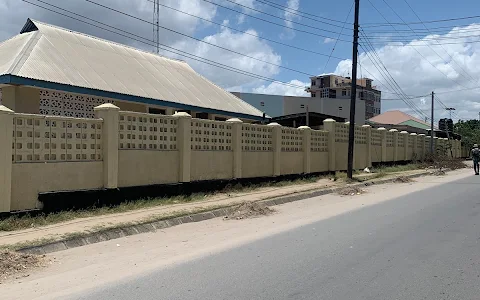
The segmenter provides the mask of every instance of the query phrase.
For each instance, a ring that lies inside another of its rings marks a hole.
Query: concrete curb
[[[23,248],[16,251],[32,254],[41,255],[83,246],[96,243],[148,232],[155,232],[159,230],[187,223],[198,222],[229,215],[234,211],[236,205],[228,207],[211,210],[194,214],[188,215],[157,221],[133,225],[128,225],[124,227],[103,230],[93,233],[89,233],[76,237],[61,240],[36,246]],[[257,201],[258,203],[262,203],[268,206],[274,206],[320,196],[335,193],[346,187],[340,187],[338,188],[317,190],[304,192]],[[351,187],[362,187],[390,183],[394,180],[391,178],[380,180],[348,185]],[[419,174],[406,175],[407,178],[416,178],[424,176],[431,175],[431,172],[417,173]]]

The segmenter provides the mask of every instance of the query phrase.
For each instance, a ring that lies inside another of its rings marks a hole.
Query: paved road
[[[342,215],[283,233],[215,255],[154,272],[143,277],[103,288],[73,299],[304,299],[480,299],[480,177],[473,176],[462,180],[446,184],[440,188],[423,190],[397,199]]]

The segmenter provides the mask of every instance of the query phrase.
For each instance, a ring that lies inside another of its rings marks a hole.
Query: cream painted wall
[[[371,145],[371,152],[372,162],[381,162],[382,160],[381,153],[382,155],[382,146]]]
[[[12,165],[12,184],[11,211],[41,208],[38,200],[38,193],[44,192],[72,190],[93,189],[98,189],[103,187],[103,166],[102,162],[63,162],[59,163],[18,163]]]
[[[209,180],[216,179],[233,179],[233,151],[192,151],[191,162],[191,181]]]
[[[158,151],[136,150],[119,150],[118,173],[118,187],[140,186],[156,184],[174,183],[178,182],[179,178],[178,166],[179,164],[179,155],[178,151]]]
[[[147,109],[147,106],[144,104],[129,102],[119,101],[115,101],[115,105],[119,107],[121,111],[129,111],[136,112],[145,113]]]
[[[38,89],[32,87],[22,86],[6,86],[2,88],[2,100],[3,104],[15,112],[20,113],[38,114],[39,110],[40,98]]]
[[[348,144],[346,143],[336,143],[335,148],[335,152],[336,170],[343,171],[347,170],[347,161],[348,155],[347,157],[348,151]]]
[[[364,169],[367,165],[367,160],[366,145],[364,144],[356,144],[354,147],[354,168],[360,170]],[[345,158],[348,159],[348,158],[349,157]]]
[[[328,152],[311,152],[311,172],[327,172],[328,170]]]
[[[280,169],[281,175],[294,174],[301,174],[304,172],[303,167],[303,152],[282,152],[280,156],[281,158]]]
[[[273,152],[242,152],[242,178],[264,177],[273,176],[273,161],[274,157]]]

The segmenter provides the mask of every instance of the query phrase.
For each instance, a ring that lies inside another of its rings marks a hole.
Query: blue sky
[[[265,77],[289,83],[288,86],[235,73],[163,50],[162,55],[187,60],[193,68],[209,79],[229,90],[292,95],[304,95],[302,86],[309,84],[309,74],[334,73],[346,76],[350,74],[352,49],[351,49],[353,9],[348,18],[348,23],[342,32],[342,22],[346,19],[354,0],[321,1],[308,0],[161,0],[162,4],[238,30],[239,32],[215,25],[164,7],[160,7],[161,25],[186,35],[181,35],[161,29],[161,43],[179,50]],[[422,24],[410,25],[416,32],[409,32],[408,27],[395,24],[395,31],[390,27],[368,27],[375,23],[386,23],[376,8],[392,23],[402,22],[386,3],[407,22],[419,22],[404,0],[360,0],[360,24],[374,44],[375,52],[370,49],[367,53],[360,47],[360,60],[359,76],[371,77],[382,91],[384,99],[399,99],[403,93],[414,96],[425,95],[433,90],[439,93],[438,118],[446,116],[443,105],[457,108],[456,118],[476,118],[480,109],[480,89],[471,89],[480,86],[480,43],[472,43],[480,38],[480,18],[427,24],[437,35],[429,36]],[[152,3],[147,0],[95,0],[95,2],[130,14],[148,22],[140,21],[82,0],[69,1],[55,0],[28,0],[35,4],[51,8],[51,4],[152,40]],[[18,33],[28,17],[89,34],[152,51],[152,46],[99,29],[18,0],[0,0],[0,40],[6,39]],[[424,0],[420,1],[407,0],[420,18],[424,21],[471,16],[480,11],[480,2],[471,0],[447,1]],[[387,100],[383,102],[383,110],[400,109],[418,116],[429,113],[429,98],[412,98],[415,108],[401,100]],[[327,57],[294,49],[261,39],[264,38],[329,55],[341,30],[340,38],[348,42],[337,42],[333,56],[344,59],[331,58],[326,69]],[[277,26],[207,3],[211,2],[282,25]],[[377,56],[391,74],[386,75],[381,66],[371,58]],[[256,60],[218,48],[224,48],[256,58]],[[282,7],[277,9],[263,1],[276,3]],[[402,40],[402,43],[391,44],[391,40]],[[366,40],[361,40],[362,47],[367,48]],[[184,37],[190,35],[205,42]],[[315,34],[306,34],[298,30],[308,31]],[[451,31],[456,25],[461,27],[455,31]],[[463,90],[453,94],[451,90]],[[301,71],[300,73],[285,68]],[[220,46],[214,47],[206,43]]]

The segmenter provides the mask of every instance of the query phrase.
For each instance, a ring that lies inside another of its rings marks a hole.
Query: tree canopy
[[[471,148],[475,144],[480,144],[480,121],[475,119],[470,120],[460,120],[455,124],[454,128],[454,132],[462,136],[462,143],[467,146]]]

